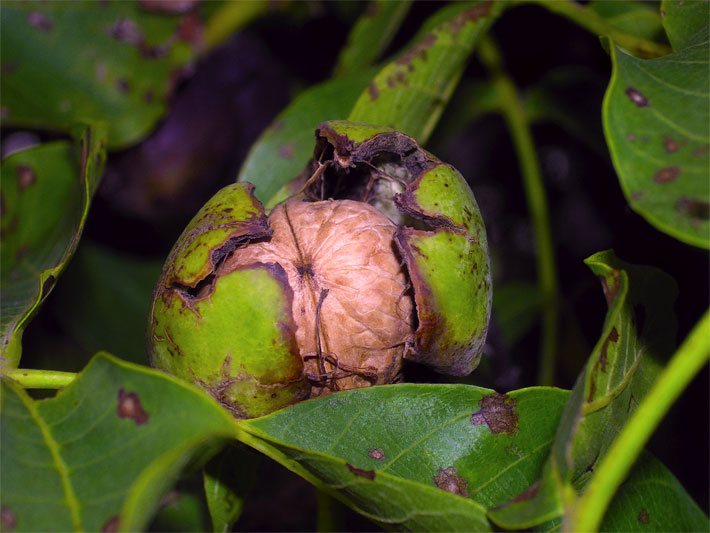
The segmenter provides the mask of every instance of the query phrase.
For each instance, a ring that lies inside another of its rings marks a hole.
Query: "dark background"
[[[79,370],[96,350],[103,348],[144,364],[143,337],[150,288],[167,253],[191,216],[219,187],[232,182],[252,142],[299,90],[329,78],[352,23],[365,6],[361,3],[324,3],[297,4],[296,13],[276,10],[203,59],[175,91],[168,115],[149,138],[132,149],[111,155],[104,180],[92,208],[77,257],[25,334],[25,361],[28,366]],[[597,37],[538,7],[526,6],[508,11],[492,29],[508,71],[523,94],[534,89],[554,72],[575,72],[572,83],[553,92],[555,101],[585,134],[577,135],[553,121],[535,123],[533,131],[547,191],[562,302],[556,385],[570,389],[597,339],[607,310],[599,282],[582,261],[592,253],[611,248],[625,261],[656,266],[670,274],[678,283],[678,341],[684,338],[709,304],[708,254],[657,231],[628,207],[606,149],[601,126],[601,102],[610,73],[610,62]],[[519,280],[535,284],[535,248],[518,164],[505,124],[499,116],[487,115],[461,126],[454,119],[472,111],[466,108],[466,90],[487,75],[474,57],[465,71],[460,87],[427,148],[459,169],[472,186],[486,221],[493,260],[495,287]],[[648,446],[675,474],[707,513],[708,509],[709,433],[708,372],[706,368],[677,402]],[[315,491],[303,481],[264,458],[255,489],[236,528],[243,530],[302,530],[315,528]],[[494,314],[484,364],[468,381],[502,391],[535,384],[539,343],[537,322],[514,344],[501,332]],[[125,316],[106,316],[102,325],[107,337],[93,339],[86,331],[89,312],[81,304],[104,289],[107,297],[133,290],[135,298],[125,305]],[[91,253],[121,257],[134,281],[129,287],[108,277],[93,279]],[[425,19],[441,4],[416,1],[385,57],[405,45]],[[347,510],[345,527],[352,530],[373,529],[370,523]],[[409,380],[448,381],[414,366],[406,371]],[[195,483],[187,478],[181,490],[191,491]]]

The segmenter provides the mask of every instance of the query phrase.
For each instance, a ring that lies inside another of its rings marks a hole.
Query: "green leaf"
[[[17,531],[122,530],[137,530],[145,527],[160,501],[187,463],[224,439],[233,438],[235,431],[233,419],[209,397],[195,388],[161,373],[124,362],[107,355],[98,355],[73,383],[53,398],[35,402],[21,389],[8,380],[2,380],[2,401],[0,412],[2,424],[0,466],[3,514],[11,514]]]
[[[661,16],[657,4],[636,0],[594,0],[587,6],[602,17],[612,26],[626,33],[644,38],[653,41],[664,41],[665,35],[663,29]]]
[[[162,261],[142,259],[113,251],[83,240],[57,289],[51,307],[44,312],[54,311],[52,315],[65,329],[84,351],[89,355],[101,350],[106,350],[124,359],[143,364],[147,363],[145,344],[148,314],[152,293],[162,267]]]
[[[380,55],[387,47],[399,28],[411,5],[411,0],[400,1],[372,0],[368,3],[363,15],[358,19],[349,35],[347,43],[340,53],[335,70],[336,76],[358,71],[368,67],[376,61]]]
[[[105,162],[105,132],[103,128],[91,127],[82,131],[77,147],[63,141],[49,143],[13,154],[0,164],[0,188],[2,192],[0,222],[3,244],[0,248],[0,333],[2,337],[2,356],[10,367],[16,367],[20,359],[22,334],[27,324],[49,293],[76,249],[85,221],[91,199],[99,181]]]
[[[683,32],[694,28],[695,23],[675,15],[667,28],[676,49],[672,54],[656,59],[644,60],[633,57],[617,46],[611,45],[613,72],[603,105],[603,118],[606,140],[625,195],[631,207],[660,230],[686,243],[710,249],[710,181],[708,175],[710,151],[710,80],[707,75],[710,64],[707,21],[710,16],[710,5],[706,2],[688,2],[697,6],[682,12],[686,15],[697,15],[696,10],[702,10],[697,19],[705,21],[701,29],[692,36]]]
[[[696,34],[702,32],[707,28],[708,20],[708,7],[707,2],[676,0],[662,0],[661,5],[662,23],[674,51],[678,51],[693,44],[693,39]]]
[[[315,129],[321,122],[332,119],[346,119],[359,95],[372,77],[372,72],[367,71],[328,81],[312,87],[300,94],[275,120],[254,144],[241,168],[237,181],[248,181],[256,186],[255,194],[259,199],[268,204],[275,203],[270,200],[280,188],[298,175],[312,156]]]
[[[491,512],[490,517],[499,526],[512,529],[532,527],[561,516],[566,512],[564,502],[570,502],[571,496],[583,491],[596,465],[604,455],[625,423],[648,391],[661,367],[661,362],[673,349],[675,326],[672,309],[677,292],[674,281],[655,268],[630,265],[621,261],[611,252],[601,252],[587,259],[586,263],[600,279],[609,308],[601,337],[594,349],[567,402],[543,476],[539,483],[505,505]]]
[[[182,67],[195,56],[195,49],[181,30],[184,18],[158,14],[141,10],[138,2],[4,2],[1,31],[1,58],[3,69],[0,85],[2,96],[2,113],[4,125],[43,128],[67,132],[78,122],[89,120],[107,123],[109,145],[113,148],[128,146],[145,136],[165,111],[167,98]]]
[[[707,531],[709,526],[707,517],[674,476],[663,464],[650,454],[646,453],[640,457],[626,481],[619,487],[604,518],[600,530],[605,531],[655,531],[659,532],[676,531]]]
[[[240,425],[250,435],[243,440],[330,493],[361,514],[390,528],[425,530],[488,530],[485,509],[514,496],[537,478],[552,441],[567,394],[559,389],[532,388],[501,395],[489,390],[465,385],[421,385],[407,384],[352,390],[304,402],[260,419],[241,421]]]
[[[224,449],[217,455],[211,459],[204,469],[203,476],[204,491],[212,522],[212,531],[217,532],[228,532],[232,530],[232,526],[240,517],[246,497],[254,485],[259,464],[259,456],[240,446],[232,446]]]
[[[192,492],[175,489],[162,498],[159,508],[147,529],[152,532],[192,532],[199,533],[208,530],[209,523],[203,498],[199,495]]]
[[[437,25],[425,24],[426,32],[393,61],[388,64],[380,71],[360,97],[350,115],[348,120],[388,126],[406,133],[417,139],[420,144],[425,144],[458,82],[466,62],[479,36],[484,33],[505,7],[503,2],[483,2],[479,3],[454,4],[433,15]]]

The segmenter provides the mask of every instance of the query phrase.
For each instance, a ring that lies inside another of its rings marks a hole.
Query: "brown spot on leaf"
[[[396,60],[396,64],[407,66],[411,64],[416,59],[426,60],[427,56],[427,50],[435,43],[437,39],[436,35],[429,33],[420,41],[405,52],[400,58]]]
[[[510,500],[494,508],[499,509],[506,506],[530,500],[536,497],[540,489],[540,480],[536,481],[521,493],[516,496]]]
[[[626,90],[626,94],[633,104],[639,107],[647,107],[649,104],[648,99],[637,90],[633,87],[629,86]]]
[[[637,517],[639,523],[644,525],[648,524],[650,520],[650,516],[647,510],[645,509],[641,509]]]
[[[378,460],[383,460],[385,457],[384,451],[382,449],[376,448],[378,449],[370,449],[368,452],[368,456],[373,459]]]
[[[636,136],[634,134],[630,133],[626,136],[627,141],[632,142],[633,142],[636,140]]]
[[[142,42],[143,37],[137,24],[132,20],[125,18],[120,18],[113,23],[106,31],[109,36],[117,41],[135,45],[137,45]]]
[[[670,183],[676,180],[681,171],[679,167],[676,166],[672,166],[661,169],[657,171],[653,178],[655,182],[661,184],[665,184]]]
[[[609,279],[601,275],[600,278],[605,298],[608,306],[611,306],[617,295],[620,287],[620,274],[618,270],[614,269],[609,273]]]
[[[636,201],[640,200],[643,196],[643,192],[641,191],[635,191],[631,193],[631,199],[635,201]]]
[[[450,493],[465,497],[468,497],[467,486],[467,481],[462,477],[458,475],[456,468],[452,467],[449,467],[445,469],[439,469],[433,480],[436,486],[440,489]]]
[[[117,415],[121,418],[128,418],[133,419],[136,425],[141,425],[147,422],[149,418],[148,414],[142,407],[138,394],[134,393],[126,393],[124,389],[120,388],[118,392]]]
[[[607,337],[602,346],[600,356],[599,362],[599,366],[602,372],[606,372],[606,368],[608,357],[608,350],[609,342],[613,342],[615,343],[618,341],[619,337],[618,331],[615,326],[614,326],[610,332],[609,336]]]
[[[197,13],[190,13],[181,17],[177,30],[177,35],[178,39],[191,45],[196,48],[200,48],[203,43],[204,27],[201,19]]]
[[[2,531],[12,531],[16,528],[17,524],[17,520],[14,514],[11,510],[7,505],[2,505],[0,508],[0,523]]]
[[[294,154],[294,148],[293,143],[288,143],[286,144],[281,146],[278,151],[280,157],[284,158],[285,159],[292,159],[292,158]]]
[[[348,463],[346,465],[350,472],[357,476],[365,478],[369,480],[374,480],[375,476],[375,471],[373,470],[360,469]]]
[[[53,22],[45,14],[38,11],[31,11],[27,16],[27,21],[29,25],[36,29],[47,32],[53,30]]]
[[[119,516],[117,515],[110,518],[103,526],[100,533],[115,533],[119,531],[120,521]]]
[[[129,81],[125,78],[119,78],[116,83],[116,86],[119,92],[123,94],[127,94],[130,90],[130,85]]]
[[[515,401],[505,394],[493,393],[481,399],[480,404],[480,410],[472,414],[470,418],[471,424],[476,425],[486,424],[494,434],[505,433],[509,434],[517,431],[518,425],[518,419],[515,409]]]
[[[454,34],[458,34],[466,23],[473,23],[481,19],[488,16],[493,2],[489,0],[488,1],[473,7],[457,15],[451,22],[451,29]]]
[[[372,82],[368,87],[368,91],[370,98],[372,101],[376,100],[379,96],[379,90],[376,84],[377,83]]]
[[[710,204],[706,201],[689,198],[685,197],[681,197],[677,202],[676,207],[677,211],[682,215],[695,219],[705,221],[710,220]]]
[[[18,187],[21,192],[25,190],[32,185],[37,181],[36,175],[31,167],[24,165],[18,165],[16,168]]]
[[[710,145],[706,145],[697,148],[693,150],[692,155],[695,157],[703,157],[710,153]]]
[[[677,152],[680,148],[680,143],[670,136],[666,136],[663,141],[664,150],[668,153],[672,153]]]

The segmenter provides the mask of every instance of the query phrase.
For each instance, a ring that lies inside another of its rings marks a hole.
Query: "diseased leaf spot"
[[[610,273],[608,277],[600,276],[600,280],[602,285],[604,295],[608,306],[611,306],[617,295],[620,287],[620,272],[614,268]]]
[[[27,21],[29,25],[36,29],[47,32],[53,30],[53,22],[45,14],[38,11],[31,11],[27,16]]]
[[[706,145],[700,147],[693,150],[692,155],[695,157],[703,157],[709,154],[710,152],[710,145]]]
[[[20,191],[23,191],[35,183],[37,179],[36,175],[31,167],[24,165],[18,165],[16,168],[18,187]]]
[[[639,523],[645,525],[649,523],[650,521],[650,516],[647,510],[642,508],[637,517]]]
[[[540,481],[538,480],[522,492],[510,500],[506,502],[495,507],[494,509],[500,509],[509,505],[515,504],[530,500],[536,497],[540,489]]]
[[[12,531],[16,528],[17,524],[17,520],[14,514],[11,510],[7,505],[3,505],[0,508],[0,524],[2,527],[2,531]]]
[[[458,475],[456,468],[452,467],[449,467],[445,469],[439,469],[433,480],[436,486],[440,489],[450,493],[465,497],[468,497],[467,486],[467,481],[462,477]]]
[[[654,182],[661,184],[665,184],[670,183],[676,180],[681,171],[679,167],[675,166],[671,166],[659,170],[654,176]]]
[[[515,401],[505,394],[493,393],[481,399],[480,404],[480,410],[471,415],[470,419],[471,425],[479,425],[486,424],[494,434],[504,433],[508,434],[516,432],[518,428],[518,419],[515,409]]]
[[[136,425],[140,425],[144,424],[148,421],[149,417],[148,413],[142,407],[139,396],[135,393],[126,393],[124,389],[120,388],[118,392],[117,415],[121,418],[128,418],[133,419]]]
[[[663,141],[664,150],[668,153],[673,153],[677,152],[680,148],[680,144],[675,139],[670,136],[666,136]]]
[[[120,520],[118,514],[109,519],[103,526],[100,533],[114,533],[118,532],[120,525]]]
[[[493,2],[491,0],[475,6],[461,13],[451,21],[451,29],[455,36],[457,35],[466,23],[474,23],[479,20],[488,16]]]
[[[136,23],[129,19],[121,18],[112,24],[107,30],[108,35],[117,41],[135,45],[139,44],[143,39],[140,31]]]
[[[677,202],[676,207],[677,211],[682,215],[695,219],[705,221],[710,220],[710,204],[706,201],[689,198],[685,197],[681,197]]]
[[[292,159],[294,154],[294,147],[292,143],[288,143],[286,144],[281,146],[278,151],[280,157],[284,158],[285,159]]]
[[[360,469],[348,463],[346,465],[350,472],[357,476],[362,477],[369,480],[374,480],[375,476],[375,471],[373,470]]]
[[[372,82],[368,87],[368,91],[370,98],[371,102],[372,101],[376,100],[379,96],[379,90],[376,84],[377,83]]]
[[[417,58],[425,61],[427,57],[427,50],[434,45],[437,39],[436,35],[429,33],[419,42],[404,53],[396,62],[398,65],[409,66]]]
[[[626,94],[633,104],[639,107],[648,107],[649,103],[648,99],[643,95],[635,88],[630,86],[626,90]]]
[[[130,85],[129,81],[125,78],[119,78],[116,82],[116,86],[119,92],[123,94],[127,94],[130,90]]]
[[[378,460],[383,460],[385,457],[384,451],[382,449],[376,448],[378,449],[370,449],[368,452],[368,456],[373,459]]]

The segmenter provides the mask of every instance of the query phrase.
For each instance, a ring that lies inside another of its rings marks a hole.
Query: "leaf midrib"
[[[54,461],[54,465],[60,477],[72,523],[75,531],[81,531],[82,527],[80,513],[80,506],[70,479],[69,470],[60,453],[59,445],[52,436],[48,426],[37,410],[33,401],[23,392],[18,395],[40,430],[44,441]]]

